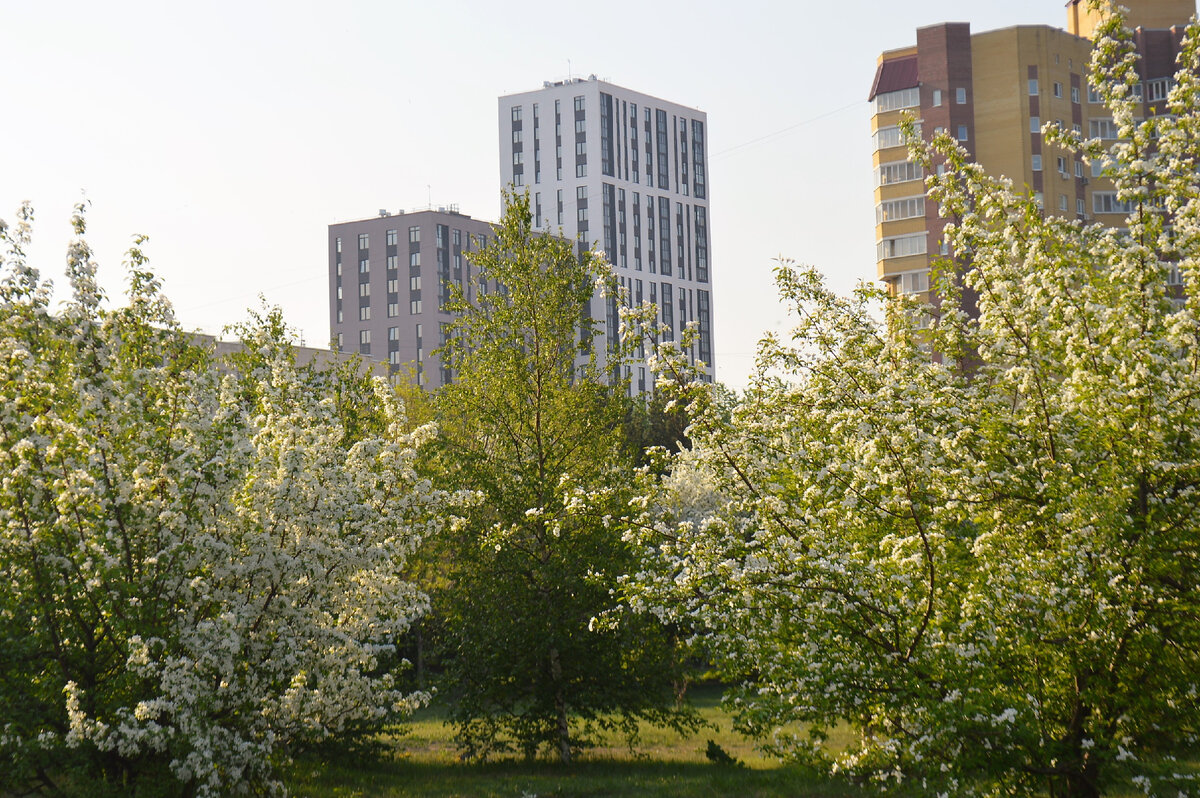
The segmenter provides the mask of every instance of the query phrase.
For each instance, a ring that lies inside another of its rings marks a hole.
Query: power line
[[[855,101],[842,107],[794,124],[751,140],[733,146],[714,154],[710,155],[710,161],[737,150],[757,144],[799,128],[862,105],[862,101]]]

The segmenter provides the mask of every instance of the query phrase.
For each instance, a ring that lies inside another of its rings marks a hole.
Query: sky
[[[36,215],[30,261],[55,282],[57,299],[67,296],[64,266],[73,204],[88,201],[88,237],[99,262],[100,279],[112,303],[119,303],[125,284],[124,254],[138,233],[183,327],[217,334],[265,302],[280,306],[306,345],[328,344],[327,224],[452,202],[473,217],[494,221],[501,211],[496,98],[567,77],[589,75],[707,112],[709,124],[710,226],[717,378],[736,389],[745,386],[762,333],[789,327],[787,309],[777,302],[771,272],[780,256],[819,267],[834,290],[842,294],[876,274],[868,95],[879,52],[915,44],[915,28],[946,21],[969,21],[974,32],[1025,23],[1065,26],[1064,0],[876,2],[608,0],[604,3],[481,0],[228,2],[0,1],[0,218],[12,222],[22,201],[31,201]]]

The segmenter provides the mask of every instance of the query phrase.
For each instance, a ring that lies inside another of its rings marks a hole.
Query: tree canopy
[[[515,748],[529,757],[546,748],[565,761],[590,741],[594,729],[617,727],[635,735],[639,718],[678,725],[691,717],[676,708],[675,641],[655,619],[635,618],[627,625],[598,627],[591,620],[615,604],[610,592],[635,559],[623,537],[636,487],[632,455],[622,429],[625,385],[606,382],[621,352],[611,351],[603,374],[593,350],[596,334],[588,309],[597,281],[612,281],[609,267],[595,253],[578,254],[574,242],[533,231],[527,195],[511,194],[490,246],[471,255],[471,263],[487,281],[488,290],[470,297],[455,286],[448,342],[440,354],[453,370],[454,382],[440,390],[435,402],[443,434],[440,456],[448,484],[480,492],[481,500],[466,524],[454,532],[445,560],[449,579],[434,599],[435,611],[444,616],[445,689],[465,752],[479,756]]]
[[[1122,231],[1056,216],[1006,180],[989,177],[945,134],[912,145],[912,157],[924,162],[929,192],[952,222],[945,235],[958,260],[942,264],[936,307],[862,286],[850,300],[831,295],[815,270],[781,263],[776,280],[799,317],[790,340],[772,336],[761,344],[759,372],[727,424],[676,357],[666,357],[665,372],[681,375],[692,397],[694,451],[659,503],[657,532],[641,535],[647,569],[631,582],[630,600],[695,629],[725,675],[741,684],[731,701],[742,726],[785,756],[887,785],[914,782],[921,794],[1095,796],[1124,783],[1161,796],[1197,790],[1173,758],[1195,746],[1200,727],[1200,228],[1200,31],[1189,26],[1167,114],[1142,119],[1133,37],[1116,15],[1100,31],[1089,79],[1110,106],[1123,140],[1112,147],[1065,131],[1047,131],[1048,141],[1102,163],[1132,211]],[[826,734],[844,722],[857,734],[848,750],[829,750]]]
[[[138,247],[130,251],[128,305],[105,310],[79,209],[67,264],[73,297],[58,314],[49,309],[49,286],[26,261],[30,214],[26,208],[14,229],[0,228],[8,249],[0,290],[0,701],[0,793],[36,791],[102,795],[224,795],[280,789],[273,767],[296,745],[374,725],[416,705],[424,696],[399,689],[388,667],[396,638],[426,609],[427,599],[400,576],[405,559],[421,538],[438,528],[445,498],[413,472],[415,447],[428,432],[404,434],[402,410],[385,384],[295,367],[277,314],[242,328],[245,354],[222,364],[179,327]],[[371,415],[345,409],[348,395],[370,404],[380,429],[349,434],[342,418]]]

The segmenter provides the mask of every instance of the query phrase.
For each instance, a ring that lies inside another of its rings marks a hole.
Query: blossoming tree
[[[1123,140],[1111,149],[1060,130],[1047,137],[1089,159],[1105,159],[1121,200],[1132,203],[1125,231],[1057,217],[969,162],[946,135],[912,149],[925,165],[931,195],[952,220],[947,240],[962,259],[942,270],[939,307],[923,307],[863,286],[848,300],[830,295],[814,271],[783,263],[776,272],[780,289],[800,315],[792,340],[764,340],[757,377],[728,424],[693,385],[695,454],[680,485],[685,497],[662,501],[657,531],[641,536],[648,567],[631,585],[631,601],[693,626],[726,674],[742,685],[730,699],[742,726],[780,754],[887,785],[916,783],[919,794],[1097,796],[1122,783],[1159,795],[1197,794],[1196,780],[1174,757],[1195,749],[1200,728],[1200,154],[1200,29],[1189,27],[1167,114],[1141,119],[1132,37],[1115,16],[1102,29],[1089,77],[1111,107]],[[695,477],[707,480],[724,503],[696,519]],[[849,723],[855,742],[841,751],[825,745],[830,728]],[[678,357],[666,359],[665,374],[687,377]]]
[[[58,314],[50,312],[48,286],[25,260],[31,214],[25,209],[17,226],[2,231],[8,250],[0,293],[0,761],[0,791],[62,791],[103,795],[220,795],[281,790],[272,769],[294,744],[339,734],[412,707],[422,696],[400,691],[382,664],[395,640],[426,607],[426,598],[398,576],[408,553],[436,524],[444,498],[416,477],[411,464],[421,436],[401,434],[402,412],[385,385],[375,384],[373,402],[386,431],[349,436],[335,397],[352,393],[345,373],[298,370],[276,323],[243,329],[247,351],[238,364],[219,363],[178,327],[138,249],[130,250],[128,306],[103,310],[80,210],[67,264],[74,297]]]

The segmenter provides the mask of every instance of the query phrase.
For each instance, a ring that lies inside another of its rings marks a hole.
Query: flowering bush
[[[8,249],[0,296],[0,748],[0,791],[210,795],[282,790],[271,772],[293,744],[341,734],[414,706],[423,696],[400,691],[384,664],[396,639],[426,607],[426,598],[398,575],[408,553],[436,524],[444,499],[412,471],[414,450],[425,433],[401,434],[402,411],[382,382],[372,388],[382,434],[348,435],[336,397],[346,395],[346,373],[296,369],[278,324],[263,323],[243,331],[247,349],[235,365],[218,362],[177,326],[138,248],[130,251],[128,307],[105,311],[88,247],[79,237],[67,256],[73,298],[58,315],[50,312],[48,286],[25,260],[31,214],[25,208],[15,229],[2,230]],[[78,235],[84,230],[82,212],[74,219]]]
[[[1003,180],[989,178],[944,134],[912,151],[925,164],[930,194],[953,221],[947,241],[964,258],[943,271],[938,307],[923,307],[864,286],[849,300],[830,295],[815,272],[785,263],[776,271],[780,289],[800,314],[792,342],[769,338],[761,345],[759,373],[728,424],[697,393],[691,435],[704,470],[687,467],[726,499],[697,521],[695,479],[679,481],[686,492],[659,502],[656,533],[639,536],[648,567],[631,582],[631,600],[696,629],[726,674],[742,684],[731,700],[741,725],[782,755],[871,780],[881,788],[916,782],[919,794],[1095,796],[1121,782],[1151,794],[1194,795],[1198,785],[1174,757],[1195,747],[1200,726],[1200,303],[1200,30],[1189,28],[1169,114],[1139,121],[1133,40],[1116,18],[1103,29],[1089,77],[1110,104],[1124,140],[1111,150],[1059,130],[1047,138],[1088,158],[1106,158],[1120,198],[1133,204],[1125,232],[1055,217]],[[856,743],[834,752],[824,744],[831,726],[851,725]],[[681,359],[667,357],[665,372],[687,377]]]

